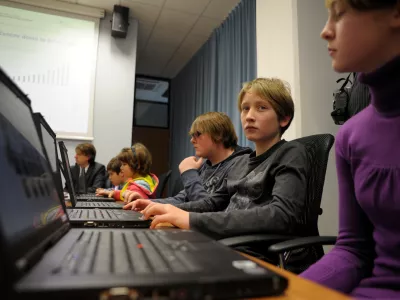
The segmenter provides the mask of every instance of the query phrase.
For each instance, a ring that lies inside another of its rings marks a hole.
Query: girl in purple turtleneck
[[[306,271],[301,276],[360,298],[385,299],[400,299],[400,0],[326,0],[329,11],[329,18],[320,36],[327,41],[333,68],[338,72],[359,72],[359,81],[369,86],[371,94],[371,105],[349,120],[341,128],[336,139],[336,154],[339,189],[339,235],[334,249]]]

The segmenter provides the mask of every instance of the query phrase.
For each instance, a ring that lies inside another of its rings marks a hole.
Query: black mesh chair
[[[164,192],[169,180],[172,171],[170,170],[167,172],[162,174],[158,177],[159,181],[159,184],[157,188],[156,194],[156,198],[158,199],[163,197]]]
[[[183,184],[180,176],[178,175],[173,182],[170,183],[167,196],[170,197],[172,197],[176,195],[185,188]],[[172,176],[171,177],[172,179]]]
[[[314,260],[301,267],[301,269],[291,270],[298,273],[307,268],[310,264],[314,262],[324,255],[323,249],[321,243],[333,243],[337,240],[333,237],[320,237],[318,229],[318,217],[323,213],[320,207],[324,184],[326,171],[330,150],[334,142],[334,137],[330,134],[318,134],[297,139],[296,141],[304,145],[306,149],[310,166],[310,171],[307,180],[307,186],[306,209],[302,218],[298,222],[304,229],[304,233],[303,237],[322,238],[320,243],[313,244]],[[253,246],[271,251],[272,255],[279,254],[279,263],[280,267],[284,268],[291,255],[291,250],[304,248],[298,247],[293,248],[293,244],[285,244],[302,237],[295,237],[286,235],[252,234],[242,236],[232,237],[220,240],[221,243],[227,246],[236,248],[246,246]],[[292,246],[287,249],[286,246]]]

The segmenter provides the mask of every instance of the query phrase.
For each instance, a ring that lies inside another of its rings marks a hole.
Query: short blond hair
[[[288,129],[293,119],[294,115],[294,103],[292,98],[289,84],[277,78],[257,78],[252,81],[244,83],[243,87],[240,92],[238,98],[238,108],[241,112],[241,105],[244,97],[247,92],[251,91],[269,103],[274,110],[278,117],[278,120],[281,121],[289,117],[290,119],[287,125],[281,128],[281,136]]]
[[[238,139],[232,122],[230,118],[225,113],[219,112],[208,112],[198,116],[193,122],[190,130],[188,135],[192,135],[197,132],[210,134],[209,135],[214,143],[222,143],[226,149],[232,148],[236,148]]]

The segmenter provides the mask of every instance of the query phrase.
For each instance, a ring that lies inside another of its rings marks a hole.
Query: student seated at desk
[[[156,175],[150,173],[152,162],[152,158],[148,149],[142,143],[135,143],[132,147],[123,149],[117,157],[117,158],[121,163],[121,171],[125,180],[122,190],[112,190],[108,197],[112,197],[118,201],[128,201],[124,196],[126,191],[130,191],[135,193],[136,197],[141,198],[154,198],[159,181]]]
[[[400,108],[400,0],[338,0],[327,1],[329,13],[328,20],[321,34],[331,48],[332,66],[336,72],[359,72],[358,78],[361,83],[368,85],[371,93],[371,104],[349,120],[341,127],[336,138],[336,160],[339,189],[339,233],[335,247],[319,261],[301,275],[306,278],[349,294],[358,299],[400,299]]]
[[[75,166],[71,167],[72,178],[75,189],[78,193],[94,193],[97,188],[103,188],[105,183],[105,179],[106,173],[104,165],[95,162],[96,153],[96,149],[92,144],[88,143],[77,144],[75,151],[76,153],[74,157],[76,162]]]
[[[121,190],[125,182],[124,175],[123,177],[123,173],[121,170],[122,163],[121,162],[117,157],[113,157],[110,161],[107,166],[107,171],[112,187],[108,189],[100,188],[96,190],[96,195],[101,196],[107,196],[111,197],[111,192],[114,190]]]
[[[307,184],[308,165],[306,152],[303,146],[296,142],[287,142],[281,139],[282,134],[286,131],[290,124],[294,115],[294,104],[288,87],[279,79],[258,78],[244,85],[239,95],[238,107],[241,113],[241,120],[247,139],[254,142],[256,150],[250,154],[240,156],[230,171],[223,185],[210,196],[203,199],[174,206],[167,204],[151,203],[143,210],[144,218],[155,217],[151,225],[152,229],[161,222],[168,222],[180,228],[197,230],[217,239],[246,234],[259,233],[302,235],[301,228],[299,221],[304,214]],[[261,253],[267,249],[248,249],[245,251],[252,254]],[[125,208],[136,208],[135,202]]]
[[[237,145],[237,136],[231,120],[226,114],[219,112],[208,112],[197,117],[192,124],[189,134],[197,157],[193,156],[186,158],[180,163],[179,168],[184,189],[175,196],[163,199],[156,199],[150,201],[159,203],[178,205],[190,201],[197,201],[205,198],[220,187],[236,161],[242,155],[253,151],[249,148],[245,148]],[[134,193],[127,193],[128,202],[133,200]],[[150,200],[140,199],[143,204],[149,204]]]

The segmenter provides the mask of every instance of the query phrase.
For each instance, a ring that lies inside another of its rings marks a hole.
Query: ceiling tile
[[[158,42],[162,44],[173,45],[177,48],[185,38],[186,36],[189,32],[189,28],[186,29],[188,30],[177,30],[173,31],[170,27],[164,27],[158,24],[157,24],[153,31],[153,32],[149,41],[149,43],[152,42]]]
[[[166,0],[165,7],[166,8],[192,14],[200,15],[211,1],[212,0]]]
[[[191,34],[200,35],[209,37],[214,29],[218,28],[219,26],[222,22],[222,20],[218,19],[201,16],[196,23],[192,29]]]
[[[232,10],[240,1],[241,0],[214,0],[206,7],[208,8],[204,11],[203,16],[205,16],[218,19],[223,20],[227,17]]]
[[[176,51],[177,47],[168,45],[164,45],[159,47],[154,47],[148,46],[143,52],[144,54],[152,59],[156,60],[165,61],[165,62],[169,61]]]
[[[164,5],[165,1],[166,0],[127,0],[123,2],[133,2],[140,3],[148,5],[150,5],[158,7],[162,7]]]
[[[75,0],[55,0],[58,1],[71,3],[75,3],[75,4],[79,1]]]
[[[187,37],[182,43],[179,48],[183,50],[181,51],[187,51],[192,53],[193,54],[198,51],[199,48],[206,42],[208,38],[203,36],[199,36],[190,34]]]
[[[115,4],[119,4],[121,2],[118,0],[77,0],[77,3],[82,5],[100,8],[104,9],[109,12],[112,12]]]
[[[127,1],[129,0],[124,0],[120,2],[124,6],[129,7],[130,11],[130,16],[138,20],[140,24],[141,24],[152,27],[157,19],[160,13],[162,7],[158,7],[137,2]]]
[[[167,9],[163,9],[159,18],[157,22],[157,26],[160,26],[171,29],[171,34],[174,34],[175,31],[183,31],[188,32],[193,25],[194,25],[197,19],[197,18],[192,15],[180,12]]]
[[[144,49],[150,36],[152,29],[152,27],[144,25],[145,24],[139,24],[138,35],[138,51]]]

